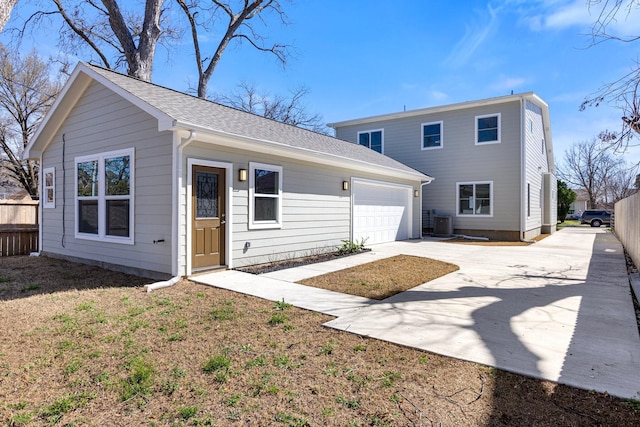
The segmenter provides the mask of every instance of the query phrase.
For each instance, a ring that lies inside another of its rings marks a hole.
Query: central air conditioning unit
[[[436,216],[434,219],[433,235],[439,237],[450,237],[453,233],[453,229],[452,218],[449,216]]]

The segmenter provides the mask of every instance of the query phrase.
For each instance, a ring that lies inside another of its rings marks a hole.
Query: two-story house
[[[557,215],[556,182],[548,104],[532,92],[388,114],[332,123],[337,138],[367,146],[433,177],[433,181],[422,191],[423,229],[431,233],[439,220],[445,219],[455,234],[460,234],[510,240],[531,239],[543,233],[553,233],[556,229]]]

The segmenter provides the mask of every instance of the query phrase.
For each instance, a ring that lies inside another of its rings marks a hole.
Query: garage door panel
[[[410,238],[411,210],[410,203],[411,189],[407,187],[367,183],[355,181],[353,187],[353,234],[356,241],[363,239],[369,244],[374,244]]]

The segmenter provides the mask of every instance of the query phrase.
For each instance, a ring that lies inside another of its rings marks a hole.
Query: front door
[[[225,202],[225,169],[194,165],[192,171],[192,269],[202,269],[221,266],[225,264],[225,225],[226,221]]]

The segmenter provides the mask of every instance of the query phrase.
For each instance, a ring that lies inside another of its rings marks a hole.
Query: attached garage
[[[353,241],[358,242],[364,239],[368,245],[407,239],[411,237],[412,223],[412,187],[398,184],[360,179],[353,179],[352,188]]]

